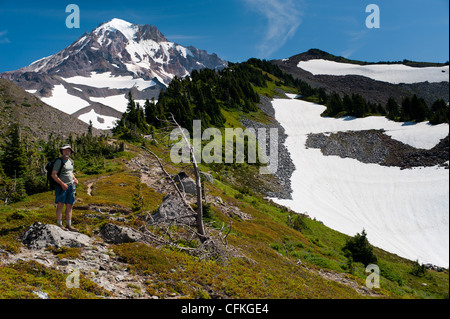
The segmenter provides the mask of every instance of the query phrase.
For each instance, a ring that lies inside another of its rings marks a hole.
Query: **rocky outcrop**
[[[131,228],[117,225],[109,223],[103,226],[100,230],[100,234],[103,239],[107,242],[117,244],[135,242],[143,240],[143,236],[137,231]]]
[[[440,143],[430,150],[418,149],[393,139],[381,130],[368,130],[362,131],[339,132],[330,134],[309,134],[306,143],[307,147],[320,149],[324,155],[335,155],[344,158],[351,158],[356,159],[364,163],[373,163],[386,166],[395,166],[404,169],[415,167],[423,167],[439,165],[448,169],[449,153],[449,136],[441,140]]]
[[[0,265],[33,261],[56,270],[66,277],[66,285],[69,277],[75,270],[109,292],[109,298],[120,298],[124,299],[133,298],[148,298],[159,299],[146,291],[146,285],[147,275],[142,276],[130,273],[128,264],[123,262],[114,252],[111,246],[106,241],[96,240],[82,234],[65,231],[54,225],[48,225],[40,223],[34,223],[27,231],[23,238],[25,246],[16,254],[5,252],[6,257],[1,255],[4,251],[0,250]],[[42,248],[53,246],[60,248],[60,246],[79,248],[80,255],[76,258],[63,258]],[[117,225],[108,224],[105,228],[110,230],[118,239],[137,239],[132,229],[124,227],[113,227]],[[35,287],[32,292],[38,299],[50,299],[49,294],[45,291],[45,287]],[[89,245],[83,246],[87,240]]]
[[[195,218],[190,210],[189,210],[178,196],[169,194],[164,197],[162,203],[159,207],[157,211],[152,217],[154,223],[181,223],[189,225],[195,225]]]
[[[196,182],[185,173],[181,172],[174,177],[174,181],[177,183],[177,187],[183,192],[189,194],[196,195],[197,191],[196,190]]]
[[[32,224],[22,238],[22,242],[30,249],[38,250],[49,247],[54,247],[59,248],[64,246],[67,247],[74,247],[79,248],[88,246],[93,242],[89,236],[82,234],[64,230],[55,225],[43,224],[39,222]]]
[[[364,163],[371,163],[382,164],[390,153],[382,136],[382,132],[376,131],[352,131],[350,132],[339,132],[328,135],[329,134],[309,134],[306,143],[306,147],[311,148],[319,148],[325,156],[336,155],[345,158],[352,158]]]
[[[293,172],[295,171],[295,166],[291,158],[288,150],[284,144],[286,140],[287,136],[283,127],[274,119],[272,124],[264,124],[245,118],[240,121],[246,128],[253,128],[257,132],[260,127],[266,129],[266,152],[269,156],[271,142],[269,134],[271,128],[278,128],[278,165],[276,173],[275,172],[276,184],[271,185],[270,190],[260,190],[269,197],[284,199],[292,199],[291,177]],[[258,106],[264,113],[274,118],[275,112],[270,99],[260,94],[260,102]],[[262,141],[256,136],[258,142]],[[283,92],[279,93],[284,96]]]

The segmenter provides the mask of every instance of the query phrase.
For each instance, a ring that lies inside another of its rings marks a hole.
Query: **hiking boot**
[[[58,225],[58,228],[59,226],[62,230],[67,231],[69,230],[65,227],[61,225]]]
[[[73,232],[79,232],[77,229],[72,226],[67,226],[66,229]]]

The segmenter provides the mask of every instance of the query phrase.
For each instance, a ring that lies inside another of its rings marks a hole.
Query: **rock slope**
[[[449,136],[441,140],[440,143],[430,150],[418,149],[393,139],[385,134],[380,130],[367,130],[365,131],[341,132],[334,133],[327,135],[323,133],[315,134],[309,134],[306,143],[307,148],[319,148],[324,155],[335,155],[344,158],[351,158],[356,159],[364,163],[374,163],[386,166],[395,166],[404,169],[415,167],[423,167],[439,165],[448,169],[449,153]]]

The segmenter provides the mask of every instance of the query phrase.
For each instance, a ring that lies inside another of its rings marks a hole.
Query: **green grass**
[[[66,287],[66,276],[57,271],[44,266],[36,262],[24,262],[20,261],[12,265],[4,266],[0,266],[0,299],[39,299],[35,292],[44,292],[52,299],[92,299],[110,295],[109,293],[81,274],[80,277],[80,289],[71,289]]]

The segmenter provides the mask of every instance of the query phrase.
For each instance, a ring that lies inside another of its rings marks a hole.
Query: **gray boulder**
[[[103,226],[100,230],[100,234],[105,241],[116,244],[125,243],[135,242],[143,240],[142,234],[135,230],[131,228],[117,225],[109,223]]]
[[[92,239],[86,235],[70,231],[66,231],[55,225],[44,224],[37,222],[31,225],[22,238],[22,242],[30,249],[38,250],[46,248],[49,246],[58,248],[63,247],[80,248],[88,246],[92,243]]]
[[[183,192],[189,194],[196,195],[196,182],[185,173],[181,172],[175,176],[174,180],[177,184],[178,188]]]
[[[157,211],[152,217],[154,222],[157,223],[164,222],[168,223],[175,222],[179,222],[185,224],[191,225],[195,224],[195,218],[192,213],[185,205],[180,198],[176,195],[169,195],[164,196],[162,204],[159,207]]]
[[[211,174],[203,172],[200,172],[200,173],[204,178],[206,180],[212,184],[213,184],[214,180],[213,176]]]

